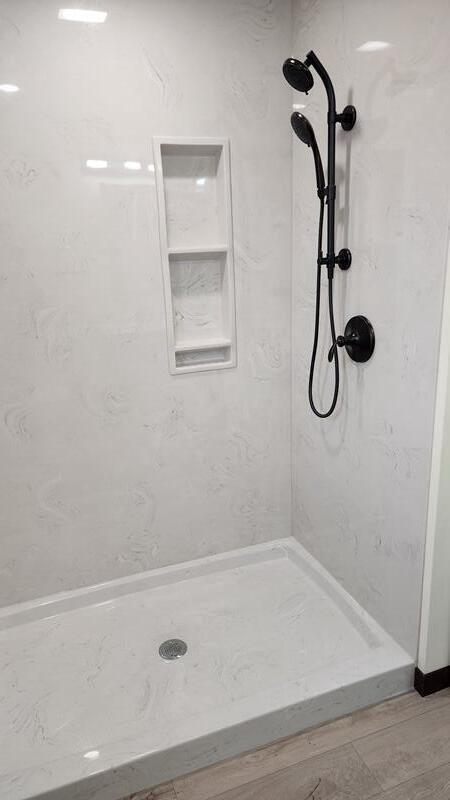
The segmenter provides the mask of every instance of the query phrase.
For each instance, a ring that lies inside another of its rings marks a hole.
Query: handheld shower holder
[[[318,260],[318,264],[333,268],[337,265],[342,270],[347,270],[351,267],[352,259],[351,251],[347,248],[342,248],[336,256],[325,256],[321,255]]]
[[[341,270],[345,271],[349,269],[351,265],[352,261],[352,256],[351,251],[347,248],[341,248],[336,258],[336,263]]]

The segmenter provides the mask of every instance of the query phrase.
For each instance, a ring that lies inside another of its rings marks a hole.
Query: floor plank
[[[235,788],[218,796],[216,800],[306,800],[310,798],[316,800],[365,800],[380,793],[380,787],[354,749],[352,745],[345,746],[296,765]]]
[[[176,797],[172,782],[166,783],[153,789],[141,791],[125,797],[121,800],[177,800]]]
[[[266,775],[283,769],[372,733],[446,705],[450,705],[450,690],[446,690],[422,699],[417,693],[412,692],[342,718],[305,733],[290,738],[245,755],[217,764],[174,781],[175,788],[178,800],[208,800],[235,787],[243,785]]]
[[[450,762],[450,705],[446,706],[416,717],[393,727],[368,736],[354,743],[355,748],[365,763],[384,789],[389,789],[414,777]]]
[[[377,796],[372,800],[449,800],[450,796],[450,764],[448,764],[411,780]]]

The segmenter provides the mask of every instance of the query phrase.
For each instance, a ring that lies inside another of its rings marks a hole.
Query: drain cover
[[[161,644],[159,648],[159,655],[165,660],[174,660],[179,658],[185,655],[187,651],[187,644],[183,640],[177,639],[168,639]]]

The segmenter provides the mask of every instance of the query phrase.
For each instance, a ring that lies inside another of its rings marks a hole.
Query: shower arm
[[[314,52],[310,51],[307,55],[304,63],[307,66],[311,65],[316,70],[324,85],[328,100],[328,114],[327,118],[328,126],[327,177],[328,184],[325,190],[325,194],[327,205],[327,254],[325,258],[320,252],[319,259],[321,265],[326,265],[329,279],[333,279],[335,264],[345,271],[351,264],[351,252],[346,248],[341,249],[338,255],[335,254],[335,204],[336,196],[335,173],[335,158],[336,124],[340,123],[344,130],[352,130],[356,120],[356,112],[353,106],[347,106],[342,113],[336,115],[336,102],[334,88],[329,74]]]

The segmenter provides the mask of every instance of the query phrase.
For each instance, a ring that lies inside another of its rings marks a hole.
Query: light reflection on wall
[[[154,184],[154,174],[155,168],[153,163],[148,163],[141,161],[124,159],[120,160],[112,160],[96,158],[84,160],[81,170],[83,175],[92,179],[106,183],[143,183]]]
[[[374,52],[386,49],[392,46],[389,42],[380,40],[374,40],[372,41],[368,41],[362,44],[356,48],[358,52]]]
[[[0,91],[10,94],[20,91],[20,89],[17,85],[13,84],[5,83],[4,84],[0,84]]]
[[[75,22],[94,23],[96,24],[105,22],[108,12],[102,11],[74,8],[61,8],[58,13],[58,18],[61,20]]]
[[[96,159],[88,159],[86,162],[86,166],[91,169],[103,169],[108,167],[108,163],[106,160]]]

